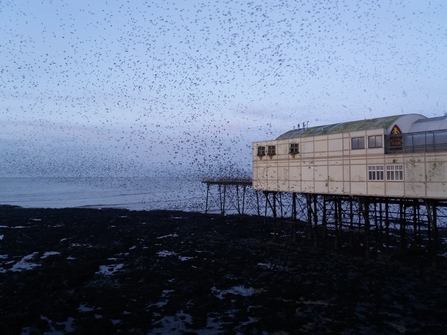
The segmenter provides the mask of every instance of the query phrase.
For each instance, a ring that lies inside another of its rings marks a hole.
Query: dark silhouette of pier
[[[334,248],[362,248],[366,259],[376,258],[378,254],[407,253],[429,256],[435,265],[440,257],[447,258],[447,200],[373,197],[369,196],[352,196],[308,194],[254,190],[251,179],[225,178],[209,178],[201,181],[207,186],[205,213],[256,215],[260,218],[273,217],[273,241],[277,238],[276,224],[290,224],[292,241],[296,241],[297,227],[304,228],[309,241],[316,247],[323,244],[333,244]]]

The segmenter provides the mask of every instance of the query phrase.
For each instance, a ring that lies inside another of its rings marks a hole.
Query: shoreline
[[[62,334],[95,332],[106,333],[183,334],[224,334],[229,333],[252,334],[283,332],[288,334],[343,333],[379,333],[386,334],[411,333],[441,334],[446,332],[447,297],[446,271],[386,258],[367,261],[353,251],[311,246],[304,232],[298,234],[298,243],[291,243],[289,224],[278,223],[278,241],[272,242],[272,220],[250,216],[207,214],[196,212],[161,210],[139,211],[111,208],[96,209],[84,208],[43,209],[0,205],[0,298],[0,332],[11,334],[57,331]]]

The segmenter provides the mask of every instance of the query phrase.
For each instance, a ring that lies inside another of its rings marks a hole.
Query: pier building
[[[345,232],[349,232],[351,244],[353,232],[362,230],[364,235],[362,242],[367,258],[373,249],[382,248],[383,240],[389,238],[390,224],[399,230],[401,249],[409,245],[418,246],[424,244],[436,254],[438,249],[438,220],[445,217],[445,208],[447,204],[447,116],[430,118],[416,113],[391,116],[311,127],[305,122],[282,134],[277,139],[254,142],[252,146],[252,159],[253,189],[263,193],[273,216],[277,217],[279,208],[284,213],[284,206],[290,206],[288,212],[293,219],[305,220],[310,225],[310,236],[317,243],[318,238],[327,236],[330,225],[336,241]],[[379,238],[371,245],[370,231],[378,232]],[[283,201],[287,197],[288,205]],[[409,226],[412,234],[408,234]]]

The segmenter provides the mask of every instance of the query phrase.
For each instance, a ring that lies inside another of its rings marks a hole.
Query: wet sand
[[[434,268],[415,257],[382,255],[373,260],[365,260],[360,251],[348,248],[333,249],[331,240],[315,248],[307,238],[304,228],[298,228],[298,241],[291,243],[289,224],[278,223],[276,243],[272,241],[273,223],[257,217],[222,216],[180,211],[132,211],[116,209],[29,209],[0,205],[0,334],[115,334],[430,334],[447,334],[447,276],[445,267]]]

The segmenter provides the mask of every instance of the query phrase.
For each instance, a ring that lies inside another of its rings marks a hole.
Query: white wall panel
[[[425,183],[411,182],[407,182],[403,183],[400,183],[404,185],[405,189],[405,196],[408,197],[424,197],[426,196],[425,192],[426,190]]]
[[[367,183],[365,182],[351,182],[351,194],[356,195],[367,195]]]
[[[427,197],[429,197],[441,199],[446,199],[447,182],[441,182],[433,183],[429,182],[428,184],[427,182]]]
[[[293,143],[299,143],[300,153],[295,155],[289,154],[291,140],[258,142],[254,143],[252,148],[253,178],[253,188],[262,190],[304,193],[339,194],[363,195],[397,197],[411,197],[420,198],[429,197],[447,199],[447,152],[394,154],[384,154],[384,148],[350,150],[350,138],[364,136],[367,147],[367,135],[384,134],[382,129],[367,132],[363,131],[347,134],[342,134],[293,139]],[[386,165],[404,165],[404,181],[386,181]],[[384,166],[384,181],[368,181],[368,167],[371,166]],[[276,145],[276,155],[271,157],[265,156],[261,158],[257,156],[257,148],[261,145],[266,146],[266,151],[268,145]]]
[[[381,181],[375,181],[373,182],[368,182],[368,189],[367,194],[373,196],[384,196],[385,192],[385,182]]]
[[[406,159],[406,161],[404,167],[405,181],[409,183],[412,182],[424,182],[425,180],[426,175],[425,170],[425,164],[422,159],[416,159],[412,158],[410,159]]]

